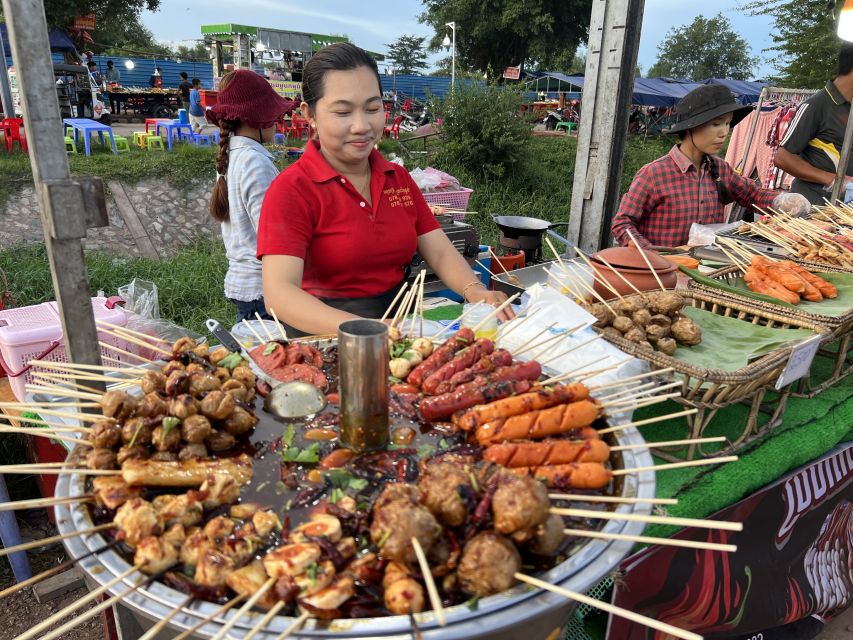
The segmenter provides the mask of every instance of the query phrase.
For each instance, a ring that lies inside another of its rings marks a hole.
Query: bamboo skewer
[[[0,410],[7,409],[12,409],[31,410],[34,412],[41,408],[54,407],[64,407],[71,408],[75,407],[88,408],[95,408],[100,407],[100,403],[94,402],[65,401],[55,402],[47,401],[45,402],[0,402]]]
[[[30,429],[24,428],[0,426],[0,433],[6,433],[28,435],[40,437],[44,437],[74,444],[89,445],[88,441],[68,436],[61,435],[51,432],[46,429],[34,428]]]
[[[621,445],[610,447],[610,451],[620,451],[642,449],[648,449],[652,447],[683,446],[693,444],[702,444],[720,442],[726,442],[727,438],[723,436],[718,436],[714,437],[705,437],[665,441],[651,442],[646,442],[639,444]]]
[[[112,345],[103,341],[99,341],[99,345],[104,348],[110,350],[128,357],[130,357],[145,363],[148,364],[152,363],[153,361],[138,354],[133,353],[120,348],[114,345]]]
[[[565,356],[574,351],[590,344],[598,340],[602,339],[602,335],[595,335],[595,336],[558,354],[552,356],[546,360],[542,361],[541,363],[543,366],[553,361]]]
[[[279,320],[274,309],[270,307],[270,312],[279,331],[283,340],[286,341],[288,340],[286,332],[282,324]]]
[[[120,329],[109,331],[103,329],[100,331],[118,339],[135,344],[144,348],[149,349],[166,356],[171,359],[172,355],[172,351],[161,348],[149,342],[144,341],[129,334]]]
[[[238,594],[219,608],[218,610],[201,620],[198,624],[176,636],[173,640],[185,640],[211,621],[218,616],[226,613],[232,608],[244,600],[245,596]]]
[[[416,285],[414,281],[412,287],[404,297],[403,300],[391,322],[391,326],[396,327],[398,323],[402,323],[408,312],[412,299],[416,293]]]
[[[38,377],[48,381],[59,382],[66,385],[75,386],[85,390],[90,390],[94,388],[74,383],[78,380],[95,381],[109,382],[115,384],[129,384],[141,382],[142,378],[123,378],[94,374],[68,372],[62,373],[56,373],[40,372],[36,374]]]
[[[61,377],[50,376],[50,374],[39,372],[32,375],[32,384],[53,388],[55,395],[59,395],[68,390],[76,390],[82,393],[89,393],[97,395],[102,395],[104,391],[96,387],[91,386]]]
[[[293,623],[280,635],[275,640],[285,640],[302,627],[304,624],[311,616],[310,612],[304,611],[299,617],[295,619]]]
[[[727,552],[737,553],[737,546],[735,545],[668,538],[659,538],[648,536],[640,536],[573,529],[565,529],[564,534],[569,536],[609,540],[618,540],[653,545],[669,546],[699,550]]]
[[[265,344],[265,342],[258,332],[254,328],[245,318],[241,321],[248,329],[251,333],[258,341],[259,345]]]
[[[724,456],[722,457],[701,459],[684,461],[629,469],[618,469],[611,472],[613,476],[618,476],[645,471],[659,471],[699,466],[703,466],[733,462],[738,460],[738,456]]]
[[[446,626],[446,615],[433,577],[423,549],[417,537],[411,537],[411,543],[414,549],[427,590],[431,605],[435,616],[440,626]]]
[[[65,397],[79,398],[85,400],[100,400],[102,396],[101,392],[99,394],[77,391],[63,388],[61,385],[55,385],[44,384],[40,385],[34,384],[27,384],[25,388],[27,391],[36,392],[44,392],[52,394],[63,393]]]
[[[633,357],[629,357],[618,361],[615,363],[606,367],[587,372],[577,378],[579,383],[606,372],[617,369],[623,365],[633,360]]]
[[[242,640],[252,640],[260,631],[264,629],[269,622],[282,609],[287,605],[284,601],[277,601],[267,612],[255,626]]]
[[[271,577],[242,605],[211,640],[221,640],[227,636],[229,631],[234,627],[239,619],[254,606],[267,591],[275,584],[276,578]]]
[[[531,347],[531,350],[536,350],[530,357],[531,360],[537,360],[546,354],[550,347],[550,343],[556,341],[557,337],[566,338],[569,336],[563,334],[559,334],[552,339],[545,341]],[[600,336],[596,336],[568,350],[569,353],[601,338]],[[552,357],[549,361],[553,360]]]
[[[108,608],[121,601],[130,594],[142,587],[148,585],[153,581],[154,577],[151,576],[128,588],[121,593],[111,597],[73,618],[68,622],[51,632],[41,638],[41,640],[52,640],[63,637],[66,632],[74,628]]]
[[[77,433],[81,432],[88,433],[92,429],[89,427],[79,426],[73,427],[63,423],[39,419],[27,418],[21,417],[18,421],[20,425],[13,424],[12,422],[0,422],[0,426],[5,426],[29,428],[26,424],[41,425],[51,427],[46,431]]]
[[[143,373],[150,370],[150,367],[140,366],[124,366],[120,367],[100,365],[81,364],[70,362],[56,362],[40,360],[30,360],[28,364],[35,367],[65,371],[82,371],[86,373],[97,372],[112,372],[125,373],[129,375],[132,373]]]
[[[626,233],[634,244],[656,281],[662,291],[666,291],[666,289],[663,285],[656,271],[652,266],[650,261],[644,250],[640,246],[629,229],[626,229]]]
[[[408,287],[408,283],[404,281],[401,287],[389,305],[380,319],[381,322],[384,322],[388,317],[391,311]]]
[[[528,312],[522,317],[517,316],[516,319],[510,321],[504,324],[501,328],[507,328],[504,332],[497,335],[497,340],[504,340],[507,336],[525,323],[542,309],[542,307],[538,307]]]
[[[94,600],[120,582],[126,579],[133,573],[139,570],[137,567],[131,567],[106,583],[85,595],[33,627],[23,634],[19,635],[15,640],[30,640],[31,638],[40,637],[38,634],[47,629],[55,623],[68,618],[73,612],[89,602]]]
[[[409,333],[413,338],[415,335],[415,326],[418,319],[420,319],[421,337],[423,334],[423,291],[425,284],[426,271],[420,271],[420,278],[414,301],[414,307]]]
[[[643,504],[666,505],[673,505],[678,504],[678,500],[670,498],[639,498],[611,496],[576,494],[550,493],[549,498],[553,500],[564,500],[580,502],[626,504]]]
[[[93,469],[89,469],[85,467],[51,468],[45,468],[40,467],[29,469],[21,469],[17,470],[13,469],[6,471],[6,473],[28,475],[32,474],[43,475],[57,475],[74,474],[92,476],[114,476],[116,477],[121,475],[121,471],[117,470]]]
[[[86,495],[77,497],[45,498],[34,499],[0,503],[0,512],[23,510],[37,508],[45,508],[55,506],[92,501],[93,495]],[[3,593],[0,593],[1,598]]]
[[[694,633],[682,630],[672,625],[649,618],[636,613],[576,592],[551,584],[539,579],[520,573],[515,573],[513,577],[522,582],[561,595],[569,599],[626,619],[684,640],[702,640],[702,636]]]
[[[726,250],[722,244],[717,244],[717,246],[732,263],[734,265],[745,274],[747,273],[747,270],[742,263],[737,260],[730,252]]]
[[[606,259],[600,255],[596,258],[599,260],[614,273],[631,289],[637,294],[642,295],[642,292],[619,271],[612,266]]]
[[[461,321],[475,310],[477,308],[473,306],[463,313],[452,322],[451,322],[440,331],[429,339],[432,341],[435,341],[449,331],[455,324],[460,323],[461,327]]]
[[[165,628],[169,621],[175,617],[179,613],[195,599],[194,595],[190,595],[171,610],[165,617],[161,619],[137,640],[153,640],[160,631]]]
[[[85,422],[98,422],[104,420],[105,416],[99,414],[95,414],[79,412],[69,412],[42,408],[35,411],[41,416],[50,416],[70,419]]]
[[[652,383],[635,388],[623,391],[606,396],[600,396],[596,399],[602,403],[607,403],[623,396],[628,395],[636,400],[647,399],[651,398],[653,393],[681,386],[683,383],[679,381],[675,381],[666,385],[656,386]],[[622,398],[623,400],[628,398]]]
[[[595,290],[594,286],[590,286],[586,281],[576,275],[574,271],[569,269],[567,265],[560,260],[560,263],[563,269],[563,275],[568,278],[575,285],[579,285],[581,290],[587,291],[607,308],[615,315],[618,315],[603,297]],[[565,286],[565,282],[552,274],[553,277],[561,284]],[[554,250],[553,245],[548,238],[545,238],[552,250]],[[578,296],[575,294],[579,299],[583,300],[585,296]]]
[[[271,332],[270,332],[265,323],[261,317],[258,311],[255,311],[254,315],[260,324],[268,338],[268,342],[274,342],[275,338]]]
[[[521,344],[518,348],[513,351],[513,356],[517,356],[527,351],[531,344],[533,344],[539,337],[548,332],[557,325],[557,321],[549,325],[538,332],[532,337]],[[561,333],[556,335],[562,335]]]
[[[588,265],[592,272],[594,283],[596,279],[603,284],[602,285],[613,293],[619,300],[624,302],[624,298],[613,285],[610,284],[608,280],[604,278],[588,257],[577,247],[574,248],[579,257]]]
[[[520,294],[516,293],[508,298],[498,306],[489,314],[480,321],[472,330],[475,333],[488,323],[492,318],[497,316],[500,312],[508,306],[519,297]]]
[[[671,372],[674,370],[671,366],[663,369],[654,370],[624,378],[615,381],[609,382],[589,388],[590,391],[599,391],[621,385],[627,382],[630,382],[652,376]]]
[[[628,398],[626,399],[620,400],[610,403],[602,404],[598,405],[605,409],[612,409],[626,405],[637,404],[638,400],[635,398]],[[657,401],[655,403],[664,401],[665,400],[681,396],[681,392],[675,392],[667,394],[652,397]]]
[[[551,377],[540,383],[542,387],[569,379],[577,374],[585,368],[594,364],[601,362],[610,358],[610,356],[608,355],[589,362],[580,367],[556,376]]]
[[[480,261],[475,259],[476,264],[477,264],[487,273],[494,279],[498,280],[498,276],[494,273]]]
[[[679,412],[645,419],[611,427],[604,429],[598,431],[599,435],[616,432],[630,428],[637,427],[660,422],[679,417],[691,415],[698,413],[698,409],[693,408]]]
[[[686,527],[694,527],[707,529],[739,532],[743,530],[743,523],[733,522],[687,518],[665,516],[647,515],[578,509],[551,508],[550,512],[556,515],[592,519],[619,520]]]
[[[615,407],[615,413],[623,413],[650,406],[681,396],[681,392],[677,392],[658,396],[654,396],[647,399],[636,400],[636,399],[625,402],[617,402]],[[612,405],[607,409],[614,409]]]
[[[621,396],[632,394],[636,394],[656,388],[657,383],[655,381],[652,381],[634,386],[629,386],[622,390],[613,393],[602,395],[596,395],[596,399],[600,401],[605,401],[614,399]],[[674,384],[682,384],[677,382]]]
[[[116,527],[115,523],[109,523],[100,525],[87,529],[49,537],[13,546],[0,549],[0,557],[6,556],[10,554],[42,546],[63,540],[79,536],[88,535]]]
[[[168,345],[172,344],[168,341],[158,336],[154,336],[125,327],[100,319],[96,319],[96,323],[115,329],[117,329],[123,332],[139,338],[146,341],[157,342]]]

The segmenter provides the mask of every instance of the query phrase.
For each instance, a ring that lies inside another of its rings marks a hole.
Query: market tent
[[[529,90],[539,91],[554,92],[572,91],[583,87],[584,76],[571,76],[558,72],[543,72],[545,73],[528,74],[532,78],[524,83]]]
[[[767,83],[757,82],[714,78],[710,78],[702,81],[702,84],[717,84],[725,86],[730,89],[739,103],[746,105],[752,104],[758,101],[761,91]]]
[[[75,47],[69,36],[61,28],[55,27],[49,31],[49,42],[51,51],[75,51]],[[0,36],[2,36],[4,47],[3,55],[10,59],[11,52],[6,24],[0,22]]]
[[[689,83],[660,78],[635,78],[632,101],[633,105],[647,106],[666,107],[675,105],[678,100],[699,85],[694,83]],[[567,86],[583,88],[584,84],[584,76],[570,76],[557,72],[545,72],[526,83],[528,88],[548,91],[567,90]],[[547,82],[548,88],[542,86]]]

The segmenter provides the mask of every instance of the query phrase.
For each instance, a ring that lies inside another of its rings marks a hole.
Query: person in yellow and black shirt
[[[839,56],[838,76],[820,91],[805,101],[796,114],[782,140],[774,161],[775,165],[795,178],[791,186],[791,191],[805,196],[814,204],[824,204],[824,198],[829,198],[835,178],[850,108],[850,101],[853,96],[853,44],[843,44]],[[846,171],[846,175],[853,175],[853,153]]]

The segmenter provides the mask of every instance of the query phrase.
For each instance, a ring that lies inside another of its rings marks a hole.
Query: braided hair
[[[230,138],[240,125],[240,120],[233,120],[219,119],[220,134],[219,147],[215,163],[217,175],[210,202],[209,211],[211,217],[218,222],[228,222],[230,212],[227,182],[227,177],[229,162],[229,144]]]

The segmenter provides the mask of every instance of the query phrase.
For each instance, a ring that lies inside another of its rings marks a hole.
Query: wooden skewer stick
[[[597,399],[603,403],[609,402],[626,395],[631,395],[636,401],[641,398],[646,399],[652,397],[648,394],[669,389],[683,385],[682,381],[675,381],[658,387],[654,381],[631,389],[622,391],[606,396],[598,396]]]
[[[525,323],[531,318],[541,311],[542,307],[537,307],[537,308],[527,312],[523,317],[519,316],[500,327],[497,338],[500,340],[504,340],[507,336]],[[506,328],[504,332],[499,332],[502,328]]]
[[[137,640],[152,640],[161,630],[165,628],[169,621],[175,617],[179,613],[195,599],[194,595],[190,595],[171,610],[165,617],[161,619],[143,635]]]
[[[221,640],[226,637],[228,633],[236,624],[239,619],[254,606],[267,591],[275,584],[276,578],[271,577],[241,606],[212,639],[213,640]]]
[[[77,380],[98,381],[113,383],[136,383],[140,382],[142,378],[121,378],[113,376],[107,376],[98,374],[66,372],[59,373],[39,372],[36,375],[40,378],[50,381],[55,381],[65,385],[76,386],[84,390],[93,388],[73,382]]]
[[[611,357],[607,355],[600,358],[590,361],[575,369],[553,377],[545,380],[540,384],[544,386],[565,380],[566,380],[576,375],[584,369],[590,366],[605,361]]]
[[[624,298],[612,284],[605,278],[601,274],[588,257],[577,247],[574,248],[579,257],[588,265],[592,272],[593,279],[601,282],[603,286],[612,292],[619,300],[624,302]]]
[[[101,395],[103,392],[97,388],[59,376],[55,376],[44,372],[40,372],[32,374],[32,383],[34,384],[52,388],[55,395],[61,395],[65,391],[72,389],[82,393],[88,393]]]
[[[604,429],[598,431],[599,435],[621,431],[630,428],[637,427],[660,422],[679,417],[691,415],[698,413],[698,409],[693,408],[679,412],[645,419],[611,427]]]
[[[603,403],[598,405],[605,409],[610,409],[638,403],[636,402],[646,401],[635,398],[625,398],[627,399],[618,400],[608,403]],[[672,393],[651,397],[659,402],[665,401],[664,400],[681,396],[681,392],[674,392]]]
[[[424,293],[426,273],[427,272],[423,272],[423,276],[419,292],[419,299],[420,311],[419,315],[420,325],[420,337],[424,337]]]
[[[555,326],[557,325],[557,321],[549,325],[538,332],[532,337],[524,342],[514,351],[513,355],[518,355],[522,349],[525,349],[542,335],[551,330]]]
[[[400,298],[406,290],[408,286],[408,283],[404,281],[401,287],[384,313],[380,319],[383,323],[388,317],[391,311]]]
[[[193,627],[183,632],[174,638],[174,640],[185,640],[188,638],[201,628],[218,616],[222,615],[241,602],[245,599],[244,595],[238,594],[219,608],[218,610],[206,617]]]
[[[0,557],[38,547],[55,542],[79,536],[88,535],[116,527],[114,522],[95,526],[88,529],[62,534],[9,547],[0,549]]]
[[[576,602],[619,616],[672,636],[686,640],[702,640],[702,636],[691,632],[685,631],[673,626],[616,606],[576,592],[554,585],[533,577],[517,572],[513,576],[518,580],[539,588],[556,593]]]
[[[265,342],[258,332],[254,328],[245,318],[241,321],[249,330],[253,336],[257,339],[259,344],[265,344]]]
[[[549,512],[559,515],[581,518],[630,521],[686,527],[693,527],[716,530],[722,530],[739,532],[743,530],[743,523],[733,522],[687,518],[665,516],[630,514],[622,514],[613,512],[578,509],[551,508]]]
[[[494,273],[481,262],[480,261],[475,259],[475,262],[483,269],[494,279],[498,279],[498,276]]]
[[[655,381],[652,381],[634,386],[629,386],[622,390],[613,393],[602,395],[596,395],[596,399],[603,402],[617,398],[625,395],[638,394],[643,391],[656,388],[657,382]]]
[[[167,350],[157,346],[149,342],[144,341],[124,332],[120,329],[117,329],[110,331],[101,328],[101,331],[118,339],[123,340],[144,348],[149,349],[171,358],[173,354],[170,350]]]
[[[610,451],[618,451],[642,449],[647,449],[653,447],[657,447],[680,446],[694,444],[701,444],[719,442],[726,442],[727,438],[723,436],[709,437],[676,440],[652,442],[648,441],[641,444],[622,445],[611,447]]]
[[[40,508],[92,501],[93,495],[78,496],[80,497],[43,498],[0,503],[0,512],[2,512]],[[1,598],[3,593],[0,593]]]
[[[285,330],[282,324],[279,320],[274,309],[270,307],[270,312],[279,331],[283,340],[286,341],[288,340]]]
[[[88,408],[93,408],[100,407],[100,404],[96,402],[88,402],[70,401],[54,402],[47,401],[45,402],[0,402],[0,410],[5,409],[14,409],[31,410],[36,411],[40,408],[55,407],[66,407],[71,408],[75,407]]]
[[[74,617],[68,622],[44,636],[40,640],[53,640],[57,638],[67,637],[66,633],[106,609],[121,601],[129,595],[140,588],[149,584],[153,581],[154,577],[152,576],[144,579],[120,593],[107,599],[77,616]]]
[[[253,628],[242,640],[252,640],[260,631],[264,629],[269,622],[278,612],[286,606],[285,601],[279,601],[269,609],[269,610]]]
[[[413,536],[411,540],[427,589],[428,594],[434,614],[440,626],[446,626],[446,617],[437,588],[424,552],[419,540]]]
[[[577,378],[579,383],[606,372],[617,369],[623,365],[633,360],[633,357],[629,357],[618,361],[617,362],[606,367],[587,372]]]
[[[161,343],[172,346],[170,342],[158,336],[154,336],[125,327],[120,325],[114,324],[104,320],[96,319],[96,323],[113,328],[142,339],[142,340]]]
[[[550,493],[549,498],[553,500],[565,500],[578,502],[626,504],[642,504],[673,505],[678,504],[678,500],[670,498],[639,498],[612,496],[577,494]]]
[[[299,615],[289,627],[276,638],[276,640],[285,640],[302,627],[304,624],[311,616],[310,612],[305,611]]]
[[[114,476],[116,477],[121,475],[121,471],[117,470],[112,470],[90,469],[82,467],[62,468],[39,468],[23,469],[17,470],[13,469],[5,471],[4,473],[30,475],[28,474],[47,475],[59,475],[74,474],[90,476]]]
[[[589,388],[590,391],[599,391],[622,385],[625,383],[656,375],[668,373],[674,370],[671,366],[666,368],[654,370],[606,383]]]
[[[472,330],[475,333],[489,322],[492,318],[497,316],[500,312],[508,306],[519,297],[520,294],[516,293],[510,297],[498,306],[489,314],[480,321]]]
[[[618,315],[608,302],[595,290],[594,286],[589,285],[583,278],[577,277],[574,271],[571,271],[566,267],[563,275],[570,279],[573,284],[578,285],[584,290],[590,293],[596,299],[615,315]],[[564,281],[552,275],[559,282],[565,285]],[[583,299],[583,295],[578,298]]]
[[[39,634],[47,629],[57,622],[67,619],[73,612],[89,602],[96,600],[99,596],[127,578],[133,573],[139,570],[137,567],[131,567],[106,583],[85,595],[46,619],[19,636],[14,640],[28,640],[38,637],[42,637]]]
[[[545,360],[541,362],[543,366],[551,362],[567,355],[572,352],[596,341],[602,339],[602,335],[595,335],[595,336],[579,344],[572,347],[567,350],[552,356]]]
[[[530,360],[535,360],[542,356],[554,342],[565,340],[568,335],[560,333],[553,336],[534,345],[532,345],[524,351],[533,351],[529,357]],[[513,355],[519,355],[518,353]]]
[[[511,275],[505,267],[497,254],[492,250],[491,246],[489,246],[489,253],[493,261],[497,262],[505,274],[509,276]]]
[[[737,553],[737,546],[733,545],[668,538],[659,538],[648,536],[640,536],[573,529],[565,529],[564,534],[569,536],[609,540],[620,540],[653,545],[669,546],[701,550],[728,552]]]
[[[666,291],[666,289],[663,285],[656,271],[652,266],[644,250],[640,246],[629,229],[626,229],[626,233],[634,244],[636,248],[640,253],[644,261],[653,275],[657,283],[662,291]]]
[[[149,364],[153,362],[153,361],[138,354],[133,353],[120,348],[114,345],[112,345],[103,341],[99,341],[99,345],[104,348],[145,363]]]
[[[39,437],[44,437],[60,441],[68,442],[73,444],[90,445],[88,441],[68,436],[60,435],[52,432],[47,429],[34,428],[30,429],[24,428],[0,426],[0,433],[7,433],[29,435]]]
[[[421,329],[420,336],[423,336],[423,292],[425,284],[426,272],[425,270],[420,272],[420,279],[414,304],[414,309],[409,333],[413,338],[415,335],[415,327],[418,320],[420,320],[420,327]]]
[[[41,408],[36,411],[40,416],[51,416],[86,422],[98,422],[106,418],[102,415],[79,412],[71,412],[48,409]]]
[[[611,472],[613,476],[627,475],[631,473],[637,473],[643,471],[659,471],[690,467],[720,464],[737,461],[739,456],[725,456],[721,457],[684,461],[673,463],[668,463],[644,467],[638,467],[631,469],[618,469]]]
[[[674,392],[668,394],[653,396],[647,399],[626,399],[622,401],[617,401],[604,407],[608,413],[612,411],[616,413],[622,413],[657,404],[674,398],[681,397],[681,392]]]
[[[87,433],[92,430],[90,427],[78,426],[69,426],[65,423],[23,417],[19,419],[20,424],[18,425],[8,422],[0,422],[0,426],[5,426],[29,428],[26,424],[41,425],[49,427],[48,431],[75,433]]]
[[[419,282],[420,272],[413,282],[412,288],[408,296],[407,296],[405,308],[399,319],[399,325],[401,333],[404,333],[405,320],[409,315],[413,313],[413,308],[416,304]]]
[[[745,274],[747,273],[747,269],[743,265],[743,264],[736,259],[730,252],[726,250],[722,244],[715,245],[721,250],[732,263]]]
[[[274,342],[275,338],[269,330],[266,325],[263,319],[260,315],[258,311],[255,311],[254,315],[260,324],[268,338],[268,342]]]
[[[413,281],[412,287],[404,297],[403,300],[390,324],[395,327],[403,321],[407,314],[412,300],[416,294],[416,283]]]
[[[440,331],[429,339],[435,341],[449,331],[455,324],[460,323],[461,327],[461,321],[471,313],[476,310],[476,306],[472,306],[468,311],[464,312],[457,318],[446,326]]]
[[[613,267],[606,259],[599,255],[596,260],[599,260],[614,273],[631,289],[636,293],[640,295],[643,295],[641,291],[629,280],[618,270]]]
[[[64,371],[81,371],[86,373],[97,372],[113,372],[130,374],[144,373],[150,369],[144,366],[132,366],[126,365],[122,367],[80,364],[69,362],[56,362],[37,360],[32,360],[27,363],[34,367]]]

